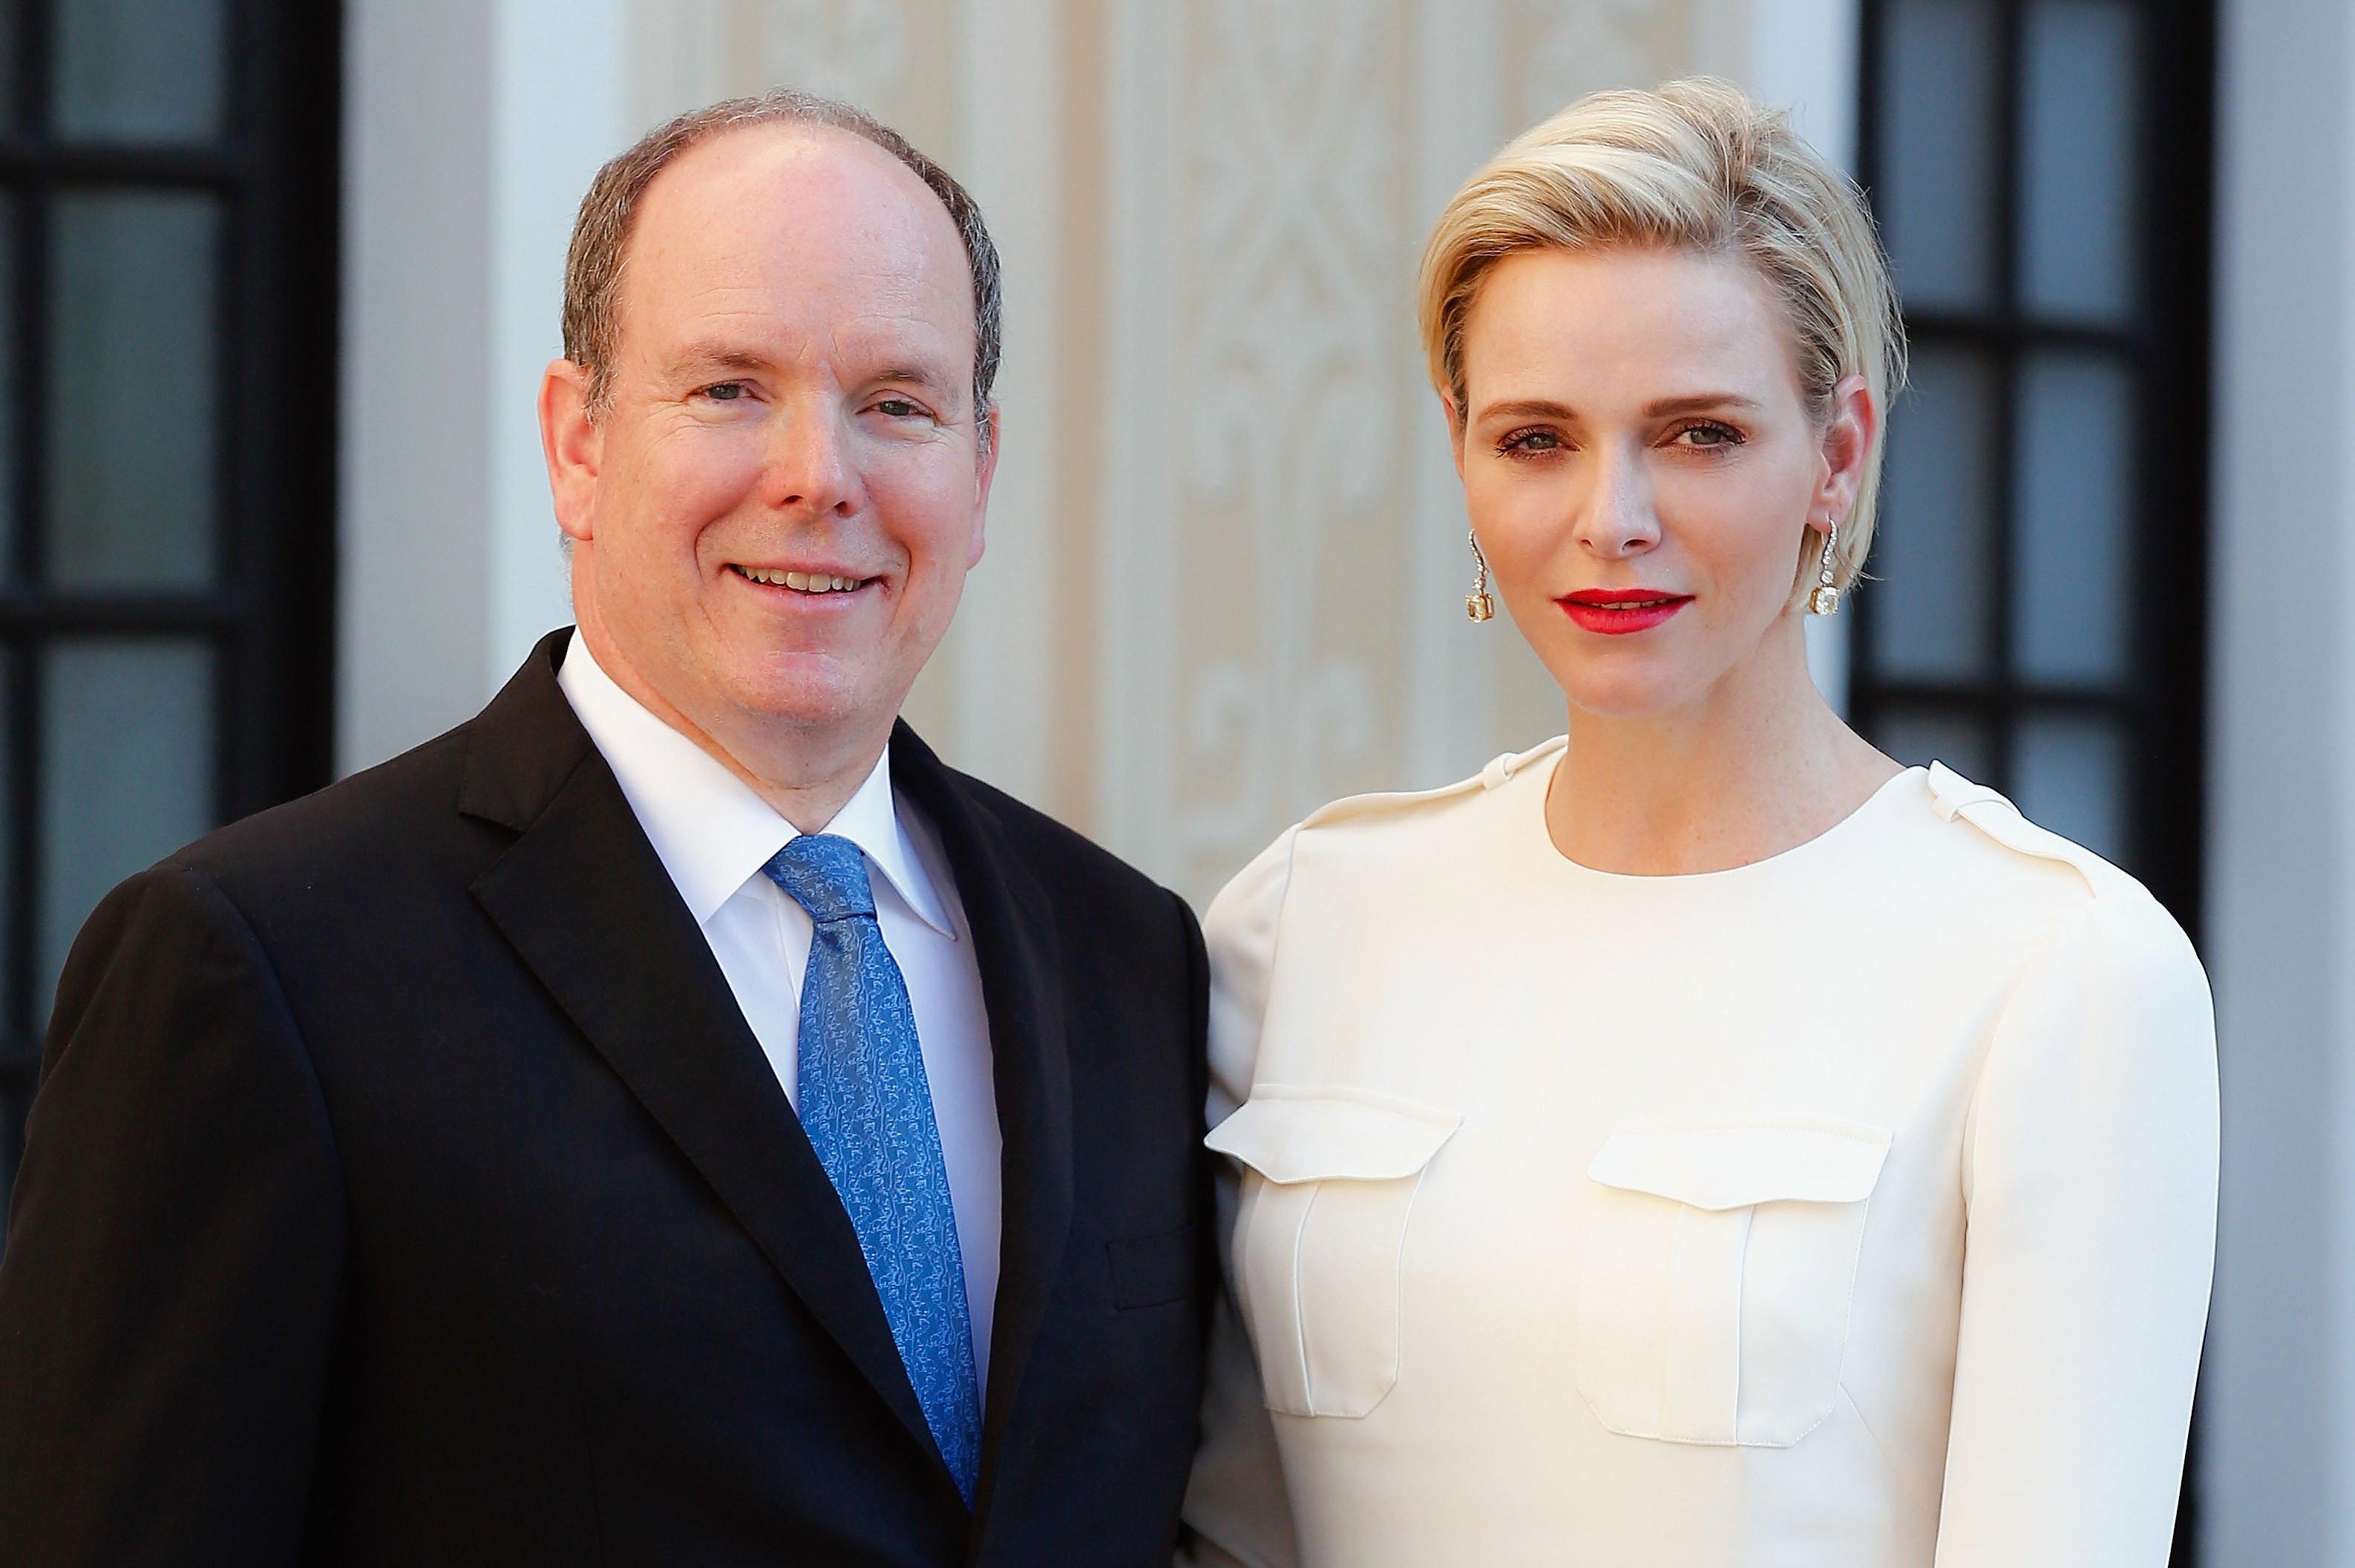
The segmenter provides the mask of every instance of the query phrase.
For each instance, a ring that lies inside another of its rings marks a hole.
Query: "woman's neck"
[[[1565,857],[1590,869],[1631,875],[1679,875],[1726,869],[1769,858],[1818,837],[1852,813],[1902,769],[1851,731],[1821,699],[1806,671],[1796,627],[1785,646],[1769,648],[1722,679],[1699,701],[1671,712],[1634,716],[1600,714],[1571,707],[1568,746],[1550,784],[1545,813],[1550,840]]]

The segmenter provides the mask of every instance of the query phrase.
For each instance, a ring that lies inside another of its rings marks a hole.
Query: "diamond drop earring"
[[[1493,600],[1488,591],[1488,568],[1475,534],[1467,530],[1467,542],[1476,563],[1476,581],[1473,591],[1465,600],[1466,618],[1475,623],[1486,622],[1493,618],[1495,612]]]
[[[1841,592],[1835,584],[1835,563],[1838,528],[1837,521],[1827,518],[1827,536],[1821,558],[1819,581],[1808,597],[1807,607],[1811,613],[1829,615],[1837,613]]]

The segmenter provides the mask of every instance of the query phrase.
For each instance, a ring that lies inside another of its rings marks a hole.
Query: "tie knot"
[[[863,852],[851,839],[831,835],[803,835],[793,839],[766,864],[763,871],[818,924],[875,914],[875,905]]]

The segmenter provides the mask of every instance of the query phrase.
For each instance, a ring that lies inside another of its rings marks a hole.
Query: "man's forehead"
[[[732,131],[687,151],[650,185],[634,225],[615,304],[623,328],[634,309],[659,301],[655,314],[755,311],[766,289],[815,303],[837,297],[883,316],[940,316],[970,328],[972,280],[961,239],[938,197],[910,169],[882,148],[835,127],[776,123]]]
[[[690,373],[762,372],[825,364],[835,374],[859,380],[884,379],[919,382],[949,392],[964,383],[964,347],[933,323],[910,315],[869,313],[815,321],[721,312],[676,321],[676,335],[659,334],[645,347],[664,368]]]
[[[690,259],[712,248],[726,250],[763,244],[819,254],[880,252],[900,268],[911,262],[965,266],[961,238],[940,197],[910,168],[882,147],[837,127],[787,123],[733,129],[690,148],[655,176],[644,195],[631,237],[631,247]]]

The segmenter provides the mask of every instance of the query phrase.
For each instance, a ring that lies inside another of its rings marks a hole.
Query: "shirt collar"
[[[576,631],[559,672],[559,686],[615,775],[626,798],[699,927],[705,923],[799,831],[723,764],[641,704],[611,678]],[[953,939],[954,927],[898,812],[887,745],[860,787],[823,831],[852,840],[918,919]]]

